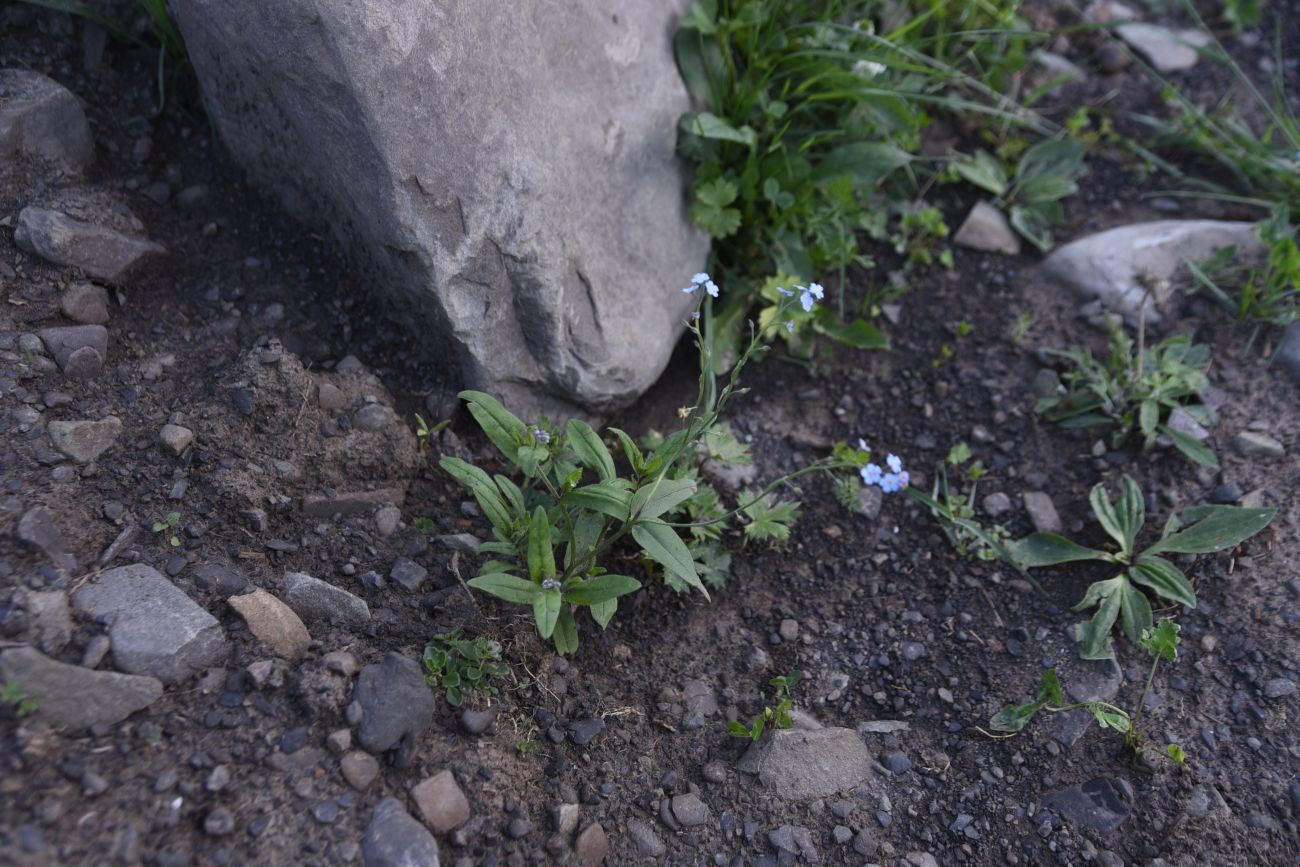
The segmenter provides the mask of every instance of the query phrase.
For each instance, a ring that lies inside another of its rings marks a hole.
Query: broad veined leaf
[[[553,589],[539,589],[533,598],[534,614],[540,636],[544,639],[550,638],[554,632],[562,605],[561,591],[557,588]]]
[[[682,132],[705,139],[735,142],[753,148],[758,140],[755,131],[747,125],[737,128],[724,119],[710,112],[684,114],[679,121],[679,127]]]
[[[629,519],[632,494],[626,490],[608,483],[603,482],[571,490],[565,496],[566,501],[585,508],[624,522]]]
[[[1170,618],[1163,618],[1155,626],[1144,631],[1139,644],[1154,656],[1158,656],[1169,662],[1174,662],[1177,658],[1177,647],[1180,642],[1180,625]]]
[[[1008,189],[1008,180],[1006,171],[998,160],[986,151],[979,149],[972,158],[955,160],[952,164],[957,173],[966,181],[997,196],[1002,196]]]
[[[605,574],[583,581],[564,590],[563,598],[567,602],[580,605],[596,605],[636,591],[641,587],[640,582],[628,576]]]
[[[595,622],[604,630],[611,621],[618,608],[618,601],[616,597],[603,602],[594,604],[589,607],[590,614]]]
[[[546,509],[539,505],[535,509],[529,524],[527,557],[530,576],[537,582],[554,578],[556,573],[554,553],[551,543],[551,528]]]
[[[1127,733],[1131,725],[1129,718],[1121,712],[1112,710],[1094,702],[1087,705],[1088,709],[1093,715],[1101,728],[1112,728],[1123,733]]]
[[[1132,580],[1156,592],[1162,598],[1192,608],[1196,608],[1197,602],[1194,590],[1183,572],[1172,563],[1160,557],[1143,553],[1130,571]]]
[[[669,479],[662,476],[642,486],[631,496],[630,513],[633,517],[646,518],[656,518],[673,510],[691,497],[696,491],[696,482],[692,479]]]
[[[1162,552],[1179,553],[1215,553],[1235,546],[1259,533],[1271,522],[1276,513],[1274,508],[1249,508],[1216,505],[1195,507],[1184,511],[1180,517],[1189,524],[1184,528],[1162,539],[1142,553],[1148,555]]]
[[[1149,600],[1142,591],[1126,580],[1121,592],[1120,609],[1120,623],[1125,636],[1136,645],[1139,641],[1144,631],[1152,625],[1152,612]]]
[[[1110,632],[1119,615],[1127,580],[1121,575],[1109,580],[1096,582],[1090,586],[1083,600],[1072,609],[1078,611],[1096,606],[1097,610],[1093,617],[1082,625],[1079,644],[1080,656],[1085,659],[1108,659],[1114,655],[1110,645]]]
[[[1046,669],[1040,677],[1036,700],[1041,703],[1057,706],[1064,704],[1063,692],[1059,677],[1054,669]]]
[[[1162,424],[1157,427],[1158,431],[1169,439],[1174,446],[1187,457],[1199,465],[1215,469],[1219,467],[1217,457],[1211,449],[1202,442],[1189,435]]]
[[[633,538],[642,548],[648,556],[674,575],[697,589],[708,599],[709,595],[698,575],[690,551],[674,529],[663,522],[656,519],[637,521],[632,528]]]
[[[1036,568],[1078,561],[1110,559],[1109,555],[1105,552],[1081,546],[1058,534],[1038,532],[1011,544],[1009,548],[1013,560],[1025,568]]]
[[[828,311],[829,315],[817,319],[814,326],[817,331],[840,343],[859,349],[890,350],[889,340],[879,329],[863,318],[858,318],[846,323],[835,322],[834,313],[829,313],[830,308],[822,308]]]
[[[1051,249],[1054,242],[1048,227],[1051,215],[1039,204],[1018,204],[1013,204],[1009,211],[1009,220],[1012,227],[1044,253]]]
[[[501,572],[494,572],[473,578],[466,582],[469,586],[510,602],[520,604],[531,604],[543,592],[537,584],[518,577]]]
[[[511,462],[515,462],[517,449],[525,439],[527,430],[523,422],[511,413],[495,398],[483,392],[468,390],[459,393],[459,397],[467,402],[470,411],[488,437]]]
[[[566,655],[577,650],[579,644],[575,619],[571,609],[568,605],[563,605],[558,614],[554,631],[552,635],[557,652],[562,655]]]
[[[592,428],[586,423],[577,419],[571,419],[566,426],[569,444],[583,464],[596,472],[601,480],[608,480],[615,476],[615,467],[612,457],[604,443]]]
[[[912,156],[893,145],[879,142],[856,142],[838,147],[826,153],[817,164],[813,174],[813,181],[822,181],[843,175],[850,175],[859,186],[870,190],[891,173],[911,162]]]
[[[443,457],[438,465],[469,490],[491,523],[504,534],[509,531],[513,523],[510,514],[495,485],[487,473],[471,464],[454,457]]]
[[[990,719],[990,728],[995,731],[1015,733],[1021,731],[1042,707],[1042,703],[1034,702],[1026,704],[1006,706]]]

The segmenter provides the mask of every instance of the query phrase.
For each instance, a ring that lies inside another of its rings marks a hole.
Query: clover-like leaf
[[[1180,624],[1168,618],[1163,618],[1153,626],[1143,631],[1139,644],[1154,656],[1162,658],[1169,662],[1177,661],[1177,648],[1180,642]]]

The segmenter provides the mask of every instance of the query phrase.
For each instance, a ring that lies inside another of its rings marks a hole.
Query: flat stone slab
[[[757,775],[762,784],[784,800],[799,800],[827,797],[858,786],[871,776],[874,764],[871,755],[861,737],[852,730],[838,726],[814,730],[774,730],[769,737],[750,747],[737,765],[738,770]]]
[[[100,420],[83,419],[67,421],[59,420],[48,422],[47,429],[51,443],[59,452],[79,463],[88,463],[94,461],[115,443],[122,430],[122,422],[117,418],[111,416]]]
[[[370,620],[370,611],[365,601],[343,589],[304,573],[290,572],[284,575],[284,602],[307,622],[328,621],[355,628],[363,626]]]
[[[209,667],[221,664],[228,656],[229,646],[221,626],[213,617],[155,569],[142,563],[111,569],[78,591],[73,598],[74,608],[108,625],[113,663],[120,671],[153,676],[167,684],[181,681]]]
[[[87,275],[111,283],[120,283],[132,267],[144,257],[167,252],[163,246],[147,239],[74,218],[60,212],[28,205],[19,214],[14,233],[15,242],[25,251],[58,265],[79,268]]]
[[[0,651],[0,680],[17,682],[26,696],[35,700],[37,716],[58,725],[74,729],[86,729],[98,724],[112,725],[153,703],[162,695],[163,685],[157,678],[97,671],[52,660],[29,646]]]

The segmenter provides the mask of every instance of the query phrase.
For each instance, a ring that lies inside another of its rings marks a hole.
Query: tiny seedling
[[[156,534],[172,531],[178,526],[181,516],[179,512],[169,512],[162,520],[154,522],[151,526],[151,530]],[[168,536],[168,544],[172,547],[178,547],[182,544],[179,536],[173,532]]]
[[[416,412],[416,433],[419,451],[422,458],[428,453],[430,438],[450,424],[450,419],[443,420],[431,426],[420,414]]]
[[[1152,624],[1152,605],[1144,589],[1161,599],[1193,609],[1198,605],[1195,592],[1184,571],[1163,555],[1208,554],[1231,549],[1262,531],[1276,515],[1276,509],[1212,505],[1196,506],[1169,516],[1157,541],[1139,551],[1135,545],[1145,522],[1145,503],[1139,485],[1125,474],[1121,493],[1113,502],[1100,482],[1091,490],[1089,498],[1093,512],[1107,534],[1119,545],[1116,552],[1083,547],[1056,533],[1035,533],[1008,546],[1012,559],[1025,570],[1072,562],[1099,561],[1120,567],[1115,577],[1093,583],[1073,610],[1097,609],[1091,619],[1079,625],[1079,654],[1086,659],[1113,658],[1111,631],[1117,620],[1127,638],[1137,645]]]
[[[762,713],[754,717],[749,727],[737,722],[729,722],[727,728],[731,736],[747,738],[756,743],[767,729],[789,729],[792,725],[791,712],[793,708],[791,689],[800,682],[804,676],[802,671],[796,670],[787,675],[774,677],[769,682],[775,689],[776,708],[765,706]]]
[[[448,633],[436,636],[426,645],[423,658],[426,670],[426,680],[429,685],[443,689],[449,705],[459,707],[466,698],[476,694],[495,695],[498,691],[490,679],[507,676],[509,670],[501,659],[501,645],[482,636],[472,639],[461,639],[459,628]]]
[[[7,715],[17,719],[23,718],[36,710],[37,706],[36,700],[26,695],[17,680],[6,680],[0,690],[0,709]]]
[[[1202,425],[1213,421],[1213,411],[1198,398],[1209,384],[1205,372],[1209,364],[1209,347],[1194,344],[1185,336],[1170,337],[1149,348],[1143,348],[1144,329],[1139,328],[1137,346],[1114,320],[1109,320],[1111,331],[1108,359],[1098,361],[1086,347],[1047,351],[1071,364],[1072,369],[1064,374],[1058,392],[1039,399],[1034,412],[1067,428],[1085,428],[1100,425],[1113,426],[1112,447],[1117,449],[1136,431],[1143,439],[1143,448],[1150,448],[1162,434],[1187,457],[1205,467],[1218,468],[1214,452],[1193,436],[1167,424],[1172,410],[1181,409]]]
[[[1083,708],[1091,713],[1102,729],[1113,729],[1124,734],[1126,745],[1136,753],[1141,753],[1145,740],[1139,726],[1142,710],[1152,687],[1157,669],[1162,659],[1171,663],[1177,660],[1180,627],[1174,620],[1163,618],[1153,626],[1144,628],[1138,644],[1152,656],[1152,664],[1136,709],[1132,715],[1121,707],[1099,700],[1065,703],[1062,687],[1055,669],[1048,669],[1042,673],[1035,701],[1024,704],[1006,706],[990,720],[990,727],[995,731],[1015,733],[1021,731],[1038,712],[1061,713]],[[1182,748],[1176,743],[1167,745],[1166,755],[1180,766],[1185,765],[1186,757]]]
[[[972,453],[966,442],[959,442],[952,447],[945,459],[937,468],[935,481],[930,496],[920,500],[939,524],[951,545],[963,557],[990,561],[1004,555],[1005,546],[1010,537],[1009,531],[1000,524],[985,526],[977,519],[975,510],[978,482],[987,474],[982,461],[971,461]],[[961,472],[970,483],[969,491],[964,495],[950,481],[949,470],[958,471],[967,464]]]
[[[411,524],[417,529],[426,535],[431,534],[435,531],[436,525],[433,519],[428,517],[414,517]]]

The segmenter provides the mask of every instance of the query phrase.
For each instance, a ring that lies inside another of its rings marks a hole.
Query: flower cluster
[[[869,463],[861,468],[860,474],[864,483],[868,485],[878,485],[884,493],[896,492],[908,486],[910,482],[910,474],[902,468],[902,460],[893,454],[889,454],[886,459],[887,472],[875,463]]]
[[[783,296],[792,297],[798,293],[801,306],[805,312],[810,312],[817,301],[824,300],[824,288],[818,283],[814,282],[806,286],[796,284],[794,291],[778,287],[777,291]]]
[[[708,295],[713,298],[719,297],[719,288],[707,272],[699,272],[694,275],[691,280],[691,285],[681,291],[686,294],[692,294],[701,288],[704,288]]]

